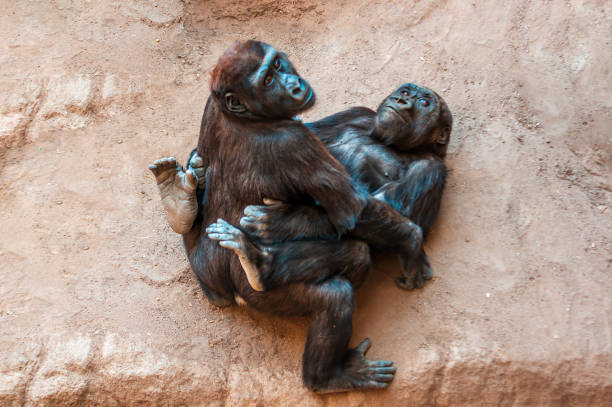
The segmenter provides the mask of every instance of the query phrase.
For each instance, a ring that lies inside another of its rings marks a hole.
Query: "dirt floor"
[[[304,0],[177,1],[2,0],[0,20],[0,405],[7,405],[266,405],[360,406],[371,405],[612,405],[612,73],[612,9],[608,0],[509,1],[505,2],[348,0],[323,2]],[[302,117],[309,121],[355,105],[375,106],[402,82],[413,82],[432,87],[447,100],[455,119],[447,163],[451,171],[438,223],[426,246],[437,276],[422,291],[406,292],[394,287],[397,263],[382,257],[358,297],[353,342],[372,337],[371,357],[394,360],[399,372],[388,390],[321,396],[307,392],[300,383],[300,365],[308,319],[282,319],[235,307],[218,309],[207,303],[188,267],[180,237],[168,228],[148,163],[161,156],[176,155],[182,162],[195,145],[208,88],[209,73],[220,54],[235,39],[260,38],[284,50],[317,92],[317,105]]]

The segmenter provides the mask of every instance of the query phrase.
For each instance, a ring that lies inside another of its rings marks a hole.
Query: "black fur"
[[[360,189],[340,163],[330,155],[320,140],[301,122],[279,114],[309,107],[314,99],[306,82],[300,79],[284,55],[266,44],[249,41],[235,44],[222,57],[214,71],[210,95],[204,112],[197,151],[205,166],[205,189],[198,192],[199,213],[191,231],[183,236],[190,264],[209,299],[217,305],[225,305],[239,295],[253,308],[277,314],[313,316],[303,357],[303,382],[312,390],[323,392],[386,387],[396,371],[391,362],[365,359],[368,346],[347,349],[352,332],[353,289],[364,280],[370,267],[369,249],[362,241],[336,240],[365,221],[362,214],[389,215],[386,221],[400,233],[398,249],[408,259],[418,259],[420,244],[420,229],[399,215],[385,203],[377,201]],[[323,247],[319,244],[315,247],[292,245],[277,248],[268,278],[264,279],[266,291],[255,291],[251,288],[237,256],[206,236],[203,229],[220,218],[236,226],[246,206],[260,204],[265,197],[315,209],[327,223],[320,232],[336,242]],[[259,73],[276,54],[283,60],[277,69]],[[274,87],[272,92],[265,89],[263,80]],[[295,95],[303,95],[303,102],[292,100]]]
[[[350,236],[367,241],[374,249],[390,249],[398,252],[405,267],[403,275],[397,281],[401,288],[421,287],[425,280],[432,277],[427,258],[420,248],[421,237],[428,234],[439,210],[442,193],[445,183],[447,171],[442,159],[445,155],[452,125],[452,116],[444,100],[433,91],[410,84],[401,86],[380,105],[378,113],[364,107],[353,108],[306,125],[324,143],[327,148],[348,170],[357,184],[377,198],[374,205],[370,199]],[[329,240],[332,229],[324,212],[318,208],[279,203],[269,206],[261,206],[254,209],[259,216],[243,224],[251,235],[260,238],[264,243],[303,240]],[[410,258],[401,256],[402,250],[412,242],[416,245],[411,249],[420,255]],[[283,278],[270,278],[266,273],[274,273],[274,268],[263,268],[263,277],[270,280],[291,281],[284,270]],[[406,121],[398,115],[386,115],[388,104],[408,116]],[[428,106],[408,105],[405,101],[417,103],[420,97],[426,97]],[[410,222],[402,222],[397,213],[413,221],[422,228],[422,232]],[[388,134],[381,135],[378,127],[383,121]],[[398,212],[390,211],[381,201],[388,204]],[[294,273],[295,281],[302,277],[300,273]],[[409,151],[402,151],[402,146],[410,146]],[[415,272],[415,268],[422,269],[423,273]]]

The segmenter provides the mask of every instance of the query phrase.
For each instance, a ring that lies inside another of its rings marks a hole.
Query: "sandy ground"
[[[60,0],[46,2],[0,0],[0,292],[0,405],[13,405],[407,405],[612,405],[612,207],[612,9],[606,0],[474,2],[456,1],[235,1],[231,7],[222,1]],[[146,167],[153,159],[174,154],[183,162],[197,138],[211,67],[233,39],[259,38],[284,50],[317,92],[317,105],[303,116],[309,121],[357,104],[373,108],[400,83],[413,82],[433,88],[446,99],[456,119],[447,161],[451,172],[438,222],[426,246],[437,276],[422,291],[404,292],[392,283],[398,265],[382,257],[358,297],[353,340],[373,338],[372,357],[394,360],[400,369],[388,391],[316,396],[300,387],[300,361],[308,320],[282,319],[235,307],[217,309],[207,303],[188,267],[180,238],[167,227],[154,180]]]

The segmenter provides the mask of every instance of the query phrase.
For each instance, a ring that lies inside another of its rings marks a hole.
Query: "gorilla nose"
[[[291,93],[292,95],[297,97],[298,96],[302,93],[303,93],[303,91],[300,86],[299,86],[292,88]]]
[[[294,99],[299,100],[304,97],[307,90],[307,87],[305,83],[298,75],[292,74],[287,74],[281,73],[281,77],[286,87],[288,94]]]
[[[288,88],[290,94],[294,99],[301,100],[306,94],[307,87],[303,84],[303,82],[298,79],[298,81],[294,83],[289,84]]]
[[[413,104],[411,100],[406,99],[399,97],[395,97],[394,100],[396,104],[397,104],[399,108],[408,110],[409,108],[410,110],[413,106]]]

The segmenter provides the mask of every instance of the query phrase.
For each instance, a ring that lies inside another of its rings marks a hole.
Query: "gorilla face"
[[[430,143],[447,145],[452,120],[446,104],[442,98],[432,91],[414,84],[409,83],[401,86],[381,103],[377,110],[373,136],[382,141],[385,145],[392,146],[401,151],[406,151],[422,145]]]
[[[286,55],[268,44],[251,41],[253,47],[257,48],[257,56],[262,55],[256,68],[250,73],[246,79],[238,81],[230,92],[225,93],[225,99],[226,109],[238,117],[278,119],[289,118],[311,107],[315,102],[315,94],[308,82],[300,76]],[[252,64],[254,59],[248,54],[244,63],[239,59],[235,62],[235,66]]]

